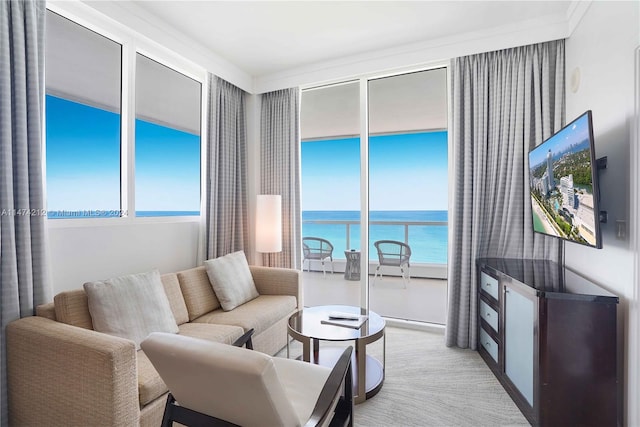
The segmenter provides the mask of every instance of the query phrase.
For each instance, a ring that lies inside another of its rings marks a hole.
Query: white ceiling
[[[576,1],[208,1],[148,0],[127,2],[148,17],[161,21],[255,77],[276,73],[295,68],[350,56],[432,40],[452,38],[499,28],[525,26],[535,22],[566,22]]]

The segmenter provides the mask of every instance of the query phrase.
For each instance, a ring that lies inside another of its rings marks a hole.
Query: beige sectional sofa
[[[94,331],[86,292],[81,289],[57,294],[52,303],[38,307],[36,315],[13,322],[6,328],[10,426],[160,426],[166,398],[167,388],[141,349],[137,351],[133,341]],[[273,355],[285,346],[287,338],[286,323],[289,316],[302,306],[300,274],[297,270],[251,266],[250,270],[259,296],[229,311],[222,311],[204,266],[161,276],[162,283],[180,334],[230,344],[252,327],[255,331],[252,339],[255,350]],[[225,386],[213,383],[212,387]]]

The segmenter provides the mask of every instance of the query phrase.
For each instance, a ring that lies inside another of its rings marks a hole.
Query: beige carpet
[[[355,407],[355,425],[375,427],[392,426],[404,427],[413,426],[528,426],[529,424],[486,365],[477,352],[445,347],[443,334],[392,327],[386,327],[386,374],[383,387],[377,395]],[[382,340],[368,346],[368,353],[382,360]],[[301,355],[301,346],[295,341],[291,348],[291,358]],[[286,357],[286,349],[278,354]],[[332,343],[321,342],[321,347]]]

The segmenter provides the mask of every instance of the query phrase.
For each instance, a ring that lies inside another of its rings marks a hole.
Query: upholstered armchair
[[[352,347],[347,347],[333,369],[296,360],[274,357],[249,349],[168,333],[153,333],[140,345],[168,387],[169,393],[162,426],[171,426],[173,421],[190,426],[200,425],[225,426],[235,425],[247,427],[256,426],[351,426],[353,414],[351,359]]]

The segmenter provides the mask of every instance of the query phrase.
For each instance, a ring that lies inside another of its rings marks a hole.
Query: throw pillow
[[[229,311],[259,296],[252,277],[246,257],[243,251],[238,251],[221,257],[205,261],[205,267],[210,281],[216,295],[224,311]]]
[[[151,272],[122,276],[102,281],[88,282],[83,285],[88,298],[88,304],[93,323],[94,330],[132,340],[136,345],[136,349],[140,349],[140,343],[152,332],[160,332],[177,333],[179,329],[172,313],[169,301],[164,290],[158,269]]]

